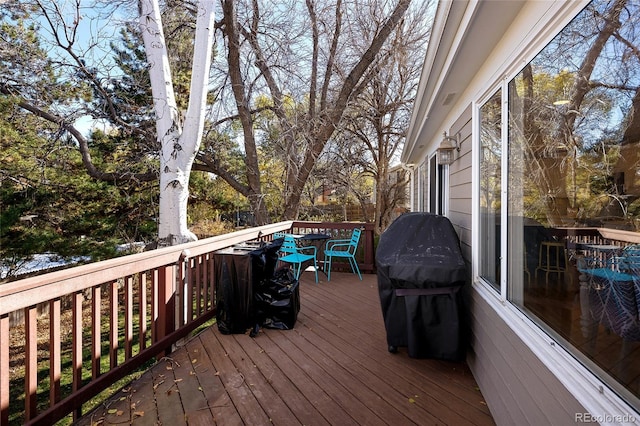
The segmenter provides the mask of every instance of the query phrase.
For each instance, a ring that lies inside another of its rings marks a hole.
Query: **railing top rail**
[[[615,229],[611,228],[598,228],[598,232],[605,238],[613,240],[623,241],[629,243],[640,244],[640,232]]]
[[[624,244],[640,244],[640,232],[636,231],[623,230],[611,228],[595,227],[554,227],[549,229],[552,234],[558,237],[566,237],[570,240],[573,240],[586,237],[592,237],[609,240],[613,242]]]
[[[241,242],[291,228],[293,221],[285,221],[272,224],[237,231],[184,244],[121,257],[79,266],[0,285],[0,315],[4,315],[10,312],[53,299],[103,283],[109,282],[128,275],[157,268],[176,263],[182,255],[195,256],[221,249]]]
[[[322,222],[300,221],[294,221],[292,225],[293,227],[312,228],[339,229],[348,229],[358,227],[362,227],[366,229],[373,229],[373,223],[355,222]]]

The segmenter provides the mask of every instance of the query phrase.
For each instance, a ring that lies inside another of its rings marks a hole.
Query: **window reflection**
[[[509,299],[561,341],[606,382],[634,405],[640,407],[640,202],[640,18],[640,0],[594,1],[509,83],[508,193],[509,197]]]

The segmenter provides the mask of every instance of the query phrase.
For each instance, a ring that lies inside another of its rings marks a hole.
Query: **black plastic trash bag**
[[[293,328],[297,320],[297,316],[300,308],[299,281],[295,279],[293,272],[288,267],[277,270],[273,278],[262,282],[259,288],[254,294],[258,319],[259,323],[266,328],[289,330]]]
[[[381,236],[376,253],[376,261],[379,293],[389,349],[393,353],[400,347],[406,347],[410,358],[432,358],[457,361],[464,358],[468,344],[462,290],[467,278],[467,272],[458,237],[447,217],[426,213],[407,213],[395,220]]]

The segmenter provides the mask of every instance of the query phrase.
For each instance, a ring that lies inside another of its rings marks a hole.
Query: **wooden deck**
[[[82,418],[77,424],[196,425],[295,425],[411,425],[461,424],[488,425],[494,423],[475,381],[465,364],[431,360],[409,358],[403,348],[396,354],[388,353],[375,275],[364,275],[361,283],[353,274],[335,273],[329,283],[323,274],[318,285],[313,282],[313,274],[306,272],[301,281],[301,308],[295,328],[287,331],[264,329],[254,338],[245,335],[222,335],[215,325],[195,336],[98,409]]]

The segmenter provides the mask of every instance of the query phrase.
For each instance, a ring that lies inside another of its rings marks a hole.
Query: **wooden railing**
[[[551,235],[566,242],[567,248],[571,254],[575,252],[577,247],[584,245],[612,245],[619,246],[621,249],[631,244],[640,244],[640,232],[613,229],[607,228],[551,228],[549,231]]]
[[[363,272],[374,272],[373,226],[360,223],[329,223],[288,221],[239,231],[194,242],[89,264],[0,285],[0,426],[11,423],[51,424],[71,414],[76,418],[82,414],[82,406],[96,395],[152,360],[170,353],[175,343],[215,316],[215,279],[213,271],[213,252],[247,240],[270,240],[273,232],[288,231],[297,233],[318,232],[327,233],[335,237],[348,237],[354,227],[362,227],[364,231],[358,254]]]

